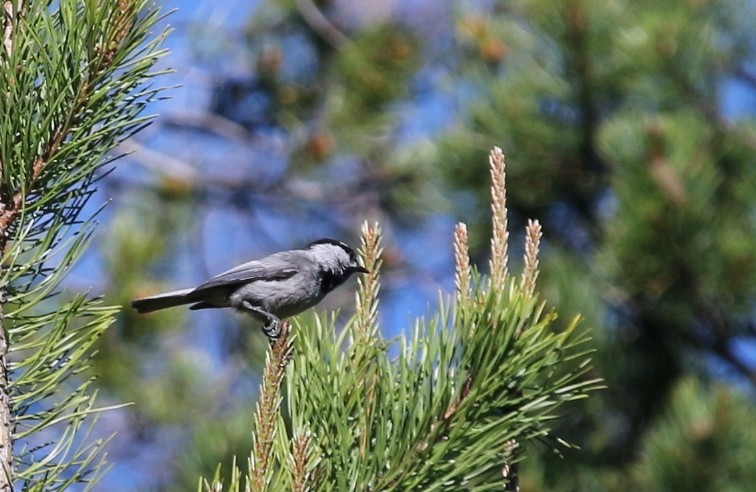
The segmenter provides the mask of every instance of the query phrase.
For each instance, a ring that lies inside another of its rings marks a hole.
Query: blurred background
[[[609,388],[565,410],[557,434],[582,447],[556,457],[546,446],[529,448],[521,479],[522,490],[746,490],[756,482],[756,342],[756,7],[751,0],[381,0],[165,1],[172,54],[161,63],[175,71],[161,81],[175,87],[150,109],[160,115],[150,127],[119,149],[130,154],[100,184],[98,205],[108,201],[91,253],[69,280],[69,289],[94,290],[125,309],[103,339],[92,372],[99,375],[100,402],[135,404],[100,416],[96,432],[109,437],[108,460],[114,464],[97,491],[195,490],[199,475],[212,475],[217,464],[248,453],[252,416],[266,342],[259,329],[232,312],[171,310],[140,317],[127,307],[132,298],[193,285],[241,262],[329,235],[356,245],[362,221],[381,221],[386,249],[380,316],[386,338],[404,333],[416,317],[432,314],[440,290],[453,291],[452,229],[457,220],[469,223],[475,263],[485,270],[489,228],[487,152],[498,144],[507,155],[512,267],[518,272],[525,219],[539,219],[545,228],[540,289],[565,323],[580,312],[594,335],[596,371]],[[355,285],[353,281],[331,294],[323,305],[349,316]]]

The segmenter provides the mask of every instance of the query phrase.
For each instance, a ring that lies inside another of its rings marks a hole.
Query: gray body
[[[312,243],[303,249],[279,252],[258,260],[245,263],[225,272],[194,288],[170,292],[132,301],[132,306],[141,313],[192,303],[191,310],[229,307],[239,309],[265,324],[265,333],[276,339],[279,319],[293,316],[317,304],[333,289],[344,282],[354,272],[368,272],[357,261],[354,251],[344,243],[330,239],[322,239]]]

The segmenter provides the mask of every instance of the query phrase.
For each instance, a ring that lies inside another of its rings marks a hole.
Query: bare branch
[[[14,26],[23,7],[23,4],[22,0],[15,1],[13,0],[5,0],[3,3],[4,23],[3,30],[3,46],[4,46],[7,58],[10,59],[13,51],[13,44]]]
[[[312,0],[297,0],[296,4],[303,18],[310,28],[323,38],[332,47],[337,50],[346,44],[350,42],[349,38],[335,26],[330,21],[318,8]]]
[[[502,475],[505,480],[504,490],[508,492],[520,492],[519,479],[519,462],[514,463],[505,463],[502,469]],[[519,445],[514,439],[508,441],[504,444],[505,454],[508,458],[514,457]]]
[[[206,111],[191,111],[177,112],[175,111],[161,116],[161,125],[167,128],[173,127],[180,128],[191,128],[214,134],[218,136],[245,143],[255,144],[266,138],[254,134],[242,125],[228,118]]]

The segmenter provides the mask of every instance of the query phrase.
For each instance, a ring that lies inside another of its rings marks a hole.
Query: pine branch
[[[365,222],[362,227],[360,255],[364,259],[365,267],[370,272],[358,279],[357,308],[356,319],[354,325],[354,347],[366,347],[372,345],[371,340],[376,337],[380,329],[377,317],[378,313],[379,296],[380,288],[379,273],[382,262],[380,258],[383,250],[381,246],[381,229],[377,223],[371,224]]]
[[[43,151],[35,158],[31,171],[31,176],[23,186],[13,191],[2,190],[13,197],[9,199],[4,198],[0,206],[0,237],[7,239],[7,232],[10,226],[16,219],[20,213],[22,204],[27,194],[38,192],[38,182],[51,160],[59,150],[65,138],[71,135],[76,127],[86,115],[84,110],[97,87],[95,82],[111,64],[124,39],[128,33],[134,17],[134,7],[131,1],[119,0],[114,17],[108,25],[103,42],[94,45],[95,58],[94,63],[89,65],[90,70],[84,75],[84,81],[78,88],[72,104],[64,123],[56,128],[49,140],[42,145]],[[5,245],[3,241],[0,245],[0,251],[5,251]],[[6,36],[9,30],[9,20],[6,20]],[[6,44],[6,50],[10,58],[11,51]],[[6,13],[8,10],[8,4],[13,2],[6,2]],[[6,43],[11,43],[10,38],[6,38]]]
[[[538,268],[539,262],[538,258],[540,241],[542,235],[540,223],[538,221],[528,220],[526,231],[526,236],[524,260],[524,265],[521,277],[520,287],[527,297],[533,297],[535,293],[536,282],[539,272]],[[505,490],[512,492],[519,492],[519,463],[515,461],[520,446],[516,440],[512,439],[504,443],[505,455],[505,462],[502,472],[505,482],[504,486]],[[518,330],[517,334],[521,335],[521,330]]]
[[[143,86],[154,74],[149,71],[163,52],[158,49],[161,38],[147,42],[148,31],[158,18],[157,11],[145,9],[146,0],[110,0],[100,3],[65,0],[51,5],[47,3],[3,2],[3,45],[0,49],[0,184],[0,308],[2,327],[0,338],[0,457],[4,469],[0,489],[62,490],[75,483],[95,480],[103,462],[100,453],[104,441],[87,442],[86,431],[97,413],[106,409],[95,407],[91,381],[80,381],[81,373],[88,367],[95,343],[112,321],[116,310],[82,294],[61,300],[59,284],[87,248],[93,225],[92,218],[79,217],[94,190],[96,175],[117,143],[145,126],[147,119],[139,115],[160,90]],[[71,381],[73,389],[61,390]]]
[[[524,260],[524,267],[521,278],[521,287],[528,295],[533,296],[535,292],[536,282],[538,275],[539,260],[538,260],[540,241],[542,235],[540,223],[529,219],[526,228],[526,238]]]
[[[313,456],[312,432],[306,431],[300,432],[293,439],[293,447],[291,459],[292,461],[292,482],[291,486],[292,492],[306,492],[311,490],[312,483],[311,477],[314,469],[317,464],[317,460]]]
[[[281,401],[280,389],[286,370],[286,365],[290,362],[293,345],[290,324],[282,321],[280,338],[273,342],[267,354],[260,394],[260,399],[256,409],[253,439],[254,444],[250,460],[249,482],[252,492],[262,492],[268,490],[272,471],[273,455],[273,443],[278,431],[277,426]]]
[[[455,275],[455,283],[457,291],[457,302],[463,303],[469,300],[472,277],[472,273],[470,263],[467,226],[463,223],[459,223],[455,226],[454,237]]]
[[[12,410],[10,398],[10,384],[7,357],[9,345],[8,340],[8,331],[6,327],[3,308],[6,302],[6,291],[5,286],[0,286],[0,492],[12,491],[14,460],[13,462]],[[14,28],[23,4],[19,1],[7,0],[3,2],[4,25],[3,32],[3,44],[4,52],[0,60],[1,65],[3,61],[10,60],[13,52],[13,46]],[[4,252],[7,244],[7,225],[2,225],[1,220],[6,213],[8,206],[4,190],[0,189],[0,252]],[[0,183],[6,168],[0,155]]]
[[[496,288],[502,288],[508,276],[508,241],[509,235],[508,226],[506,196],[506,172],[504,155],[500,147],[494,147],[489,156],[490,175],[492,180],[491,189],[492,199],[491,203],[493,232],[491,242],[491,252],[490,268],[492,285]]]

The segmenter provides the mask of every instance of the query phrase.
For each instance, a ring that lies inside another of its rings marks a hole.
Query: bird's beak
[[[363,267],[359,265],[355,265],[357,266],[352,266],[351,269],[353,273],[362,273],[366,274],[371,272],[370,271]]]

